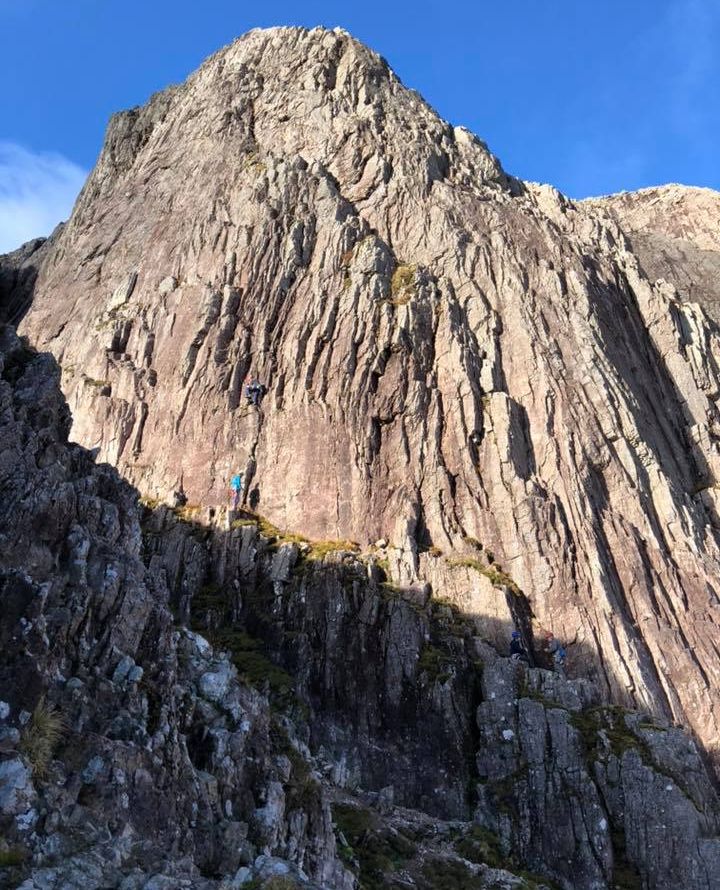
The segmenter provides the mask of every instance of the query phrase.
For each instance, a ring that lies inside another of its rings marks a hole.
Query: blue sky
[[[340,25],[384,55],[405,84],[416,89],[450,122],[467,126],[487,141],[508,171],[525,179],[549,182],[576,198],[674,181],[720,188],[720,0],[475,0],[471,2],[362,2],[185,0],[0,0],[0,85],[0,252],[36,234],[46,234],[57,220],[68,215],[74,197],[98,153],[108,117],[117,110],[141,103],[154,91],[184,79],[209,54],[252,27],[277,24]]]

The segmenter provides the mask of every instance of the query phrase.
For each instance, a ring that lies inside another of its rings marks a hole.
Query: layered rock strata
[[[395,581],[423,583],[429,550],[473,560],[476,543],[524,593],[534,632],[550,628],[572,645],[571,673],[593,679],[605,698],[689,724],[712,754],[718,746],[718,509],[718,336],[699,305],[683,302],[672,284],[649,280],[612,214],[594,205],[573,203],[551,188],[513,181],[478,138],[443,121],[374,54],[341,31],[273,29],[252,32],[210,58],[188,81],[111,120],[104,149],[69,221],[44,263],[22,332],[58,358],[74,419],[73,436],[111,462],[146,494],[164,499],[179,490],[202,509],[223,505],[231,473],[246,468],[249,502],[279,526],[318,538],[389,539]],[[258,411],[244,403],[243,380],[256,374],[269,390]],[[433,564],[434,584],[456,584]]]
[[[0,883],[28,890],[87,887],[147,890],[162,888],[324,888],[328,890],[412,886],[424,890],[552,890],[607,890],[611,887],[669,890],[684,882],[710,890],[720,875],[720,804],[694,744],[684,733],[640,714],[600,706],[591,684],[513,662],[488,644],[500,630],[481,609],[476,619],[422,588],[398,588],[387,581],[384,552],[359,553],[352,546],[287,539],[250,516],[239,517],[229,531],[200,524],[191,509],[146,506],[142,530],[136,491],[78,446],[67,444],[70,415],[57,389],[57,370],[51,356],[34,354],[6,327],[0,330],[0,602]]]
[[[497,620],[489,623],[482,596],[506,599],[496,587],[477,594],[477,617],[470,617],[447,599],[416,588],[398,588],[384,580],[385,553],[374,550],[361,557],[339,544],[328,554],[328,543],[297,542],[279,535],[259,539],[252,520],[240,520],[232,532],[220,534],[179,523],[162,510],[148,522],[150,564],[163,570],[174,593],[176,608],[234,650],[239,665],[251,666],[247,656],[259,647],[294,676],[294,693],[308,710],[307,741],[323,774],[337,787],[375,791],[391,826],[403,816],[388,803],[458,822],[473,817],[473,827],[460,829],[453,850],[485,864],[513,863],[566,889],[643,886],[670,889],[690,875],[697,886],[711,888],[720,871],[718,800],[700,754],[683,732],[644,715],[602,705],[592,684],[539,668],[530,669],[498,654],[500,632],[505,640],[514,622],[509,605],[496,607]],[[361,848],[352,862],[367,881],[368,853]],[[416,877],[415,850],[404,849],[411,873]],[[230,628],[241,625],[252,639],[234,637]],[[380,886],[396,886],[394,872]],[[341,831],[348,814],[341,812],[338,821]],[[436,854],[426,851],[423,868]]]

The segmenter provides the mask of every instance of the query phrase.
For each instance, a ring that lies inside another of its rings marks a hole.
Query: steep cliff
[[[95,464],[88,452],[67,442],[71,416],[58,390],[59,371],[51,356],[31,353],[8,328],[0,328],[0,691],[0,885],[14,888],[30,871],[23,888],[84,887],[145,887],[212,887],[218,883],[204,878],[236,872],[243,862],[252,864],[260,852],[290,855],[324,886],[353,886],[336,857],[329,803],[319,786],[273,813],[271,840],[263,820],[263,803],[285,787],[308,781],[310,770],[260,693],[237,681],[237,671],[202,638],[174,624],[167,591],[143,565],[137,494],[109,467]],[[272,863],[261,860],[257,871]]]
[[[473,561],[480,544],[484,573],[514,581],[534,633],[549,627],[571,644],[570,673],[595,681],[605,699],[689,724],[712,754],[718,745],[718,500],[718,335],[697,304],[684,302],[671,284],[648,280],[612,214],[594,204],[574,204],[552,189],[511,180],[477,137],[442,121],[416,94],[402,86],[383,60],[341,31],[273,29],[252,32],[210,58],[185,84],[156,95],[143,107],[113,117],[101,155],[69,221],[44,263],[21,331],[57,357],[74,419],[73,436],[119,468],[146,495],[165,500],[178,490],[202,510],[223,508],[230,474],[246,468],[249,503],[279,526],[317,538],[388,539],[392,578],[400,584],[429,582],[467,601],[473,587],[428,554]],[[258,410],[245,404],[242,380],[256,374],[269,391]]]
[[[713,890],[720,874],[720,803],[694,743],[683,732],[639,714],[601,706],[591,684],[503,658],[486,642],[497,630],[484,607],[474,619],[424,588],[399,588],[386,581],[384,552],[340,543],[291,540],[246,513],[227,530],[193,521],[193,510],[144,505],[142,527],[137,493],[112,470],[66,440],[71,418],[57,387],[58,371],[52,357],[30,351],[7,327],[0,330],[0,885],[31,890],[71,888],[255,890],[399,888],[477,890],[670,890],[682,885]]]

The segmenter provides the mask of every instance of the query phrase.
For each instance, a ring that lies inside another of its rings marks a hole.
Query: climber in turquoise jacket
[[[230,487],[232,498],[232,509],[236,511],[239,507],[243,486],[243,473],[238,473],[233,475],[231,479]]]

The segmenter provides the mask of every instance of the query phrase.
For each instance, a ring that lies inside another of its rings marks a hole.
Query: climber
[[[246,394],[247,402],[257,408],[258,408],[266,390],[264,385],[254,378],[251,383],[247,385],[245,390]]]
[[[557,672],[562,672],[564,668],[566,656],[566,651],[558,639],[557,641],[552,632],[547,632],[545,635],[546,642],[545,647],[545,651],[551,658],[553,667]]]
[[[511,633],[510,656],[513,661],[523,661],[527,662],[527,654],[523,646],[520,632],[516,630]]]
[[[243,487],[243,473],[238,473],[233,475],[231,480],[230,487],[232,498],[232,508],[235,512],[238,510]]]

